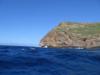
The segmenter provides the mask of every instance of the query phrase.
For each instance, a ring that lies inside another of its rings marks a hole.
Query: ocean
[[[0,75],[100,75],[100,50],[99,48],[91,49],[86,49],[64,48],[46,48],[32,47],[10,46],[0,46]]]

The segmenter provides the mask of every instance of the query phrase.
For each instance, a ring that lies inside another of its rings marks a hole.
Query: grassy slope
[[[61,32],[69,32],[70,34],[70,32],[75,34],[76,35],[86,37],[95,37],[100,36],[100,23],[87,24],[75,23],[62,23],[57,27],[55,29]]]

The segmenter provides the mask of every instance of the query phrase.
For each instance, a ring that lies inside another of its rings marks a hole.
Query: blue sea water
[[[0,46],[0,75],[100,75],[100,50],[99,48],[95,49],[79,49],[71,48],[67,49],[53,48],[45,48],[27,47],[11,46]]]

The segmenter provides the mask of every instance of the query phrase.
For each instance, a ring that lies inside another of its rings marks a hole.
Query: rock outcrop
[[[62,23],[60,24],[49,32],[40,42],[40,46],[43,47],[48,46],[48,47],[63,48],[78,48],[76,47],[81,48],[89,48],[100,47],[100,23],[90,23],[92,24],[88,23],[77,23],[65,22],[67,23]]]

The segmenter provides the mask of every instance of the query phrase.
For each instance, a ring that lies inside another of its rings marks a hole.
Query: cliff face
[[[40,46],[42,47],[46,46],[50,47],[63,48],[74,47],[78,48],[76,47],[85,48],[100,47],[100,23],[87,24],[81,23],[72,23],[68,22],[70,23],[66,22],[68,23],[62,23],[60,24],[49,32],[40,42]]]

